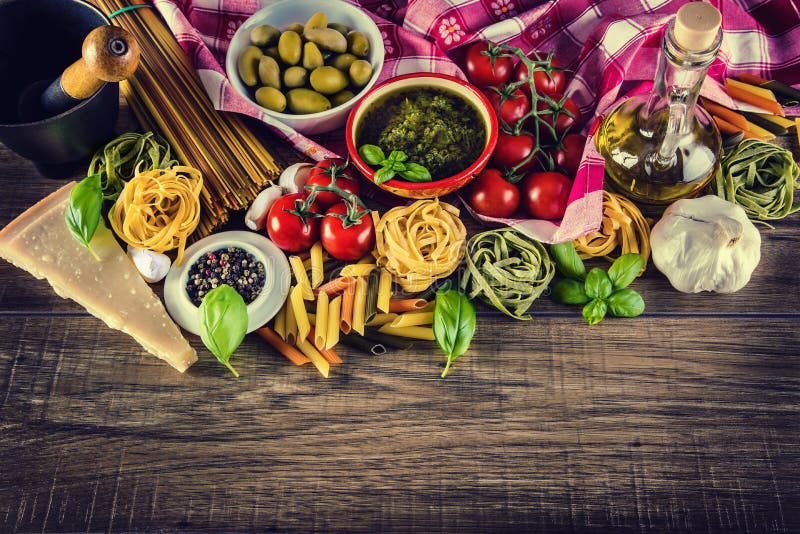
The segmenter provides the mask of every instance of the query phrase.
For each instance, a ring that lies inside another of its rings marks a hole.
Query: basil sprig
[[[451,366],[457,358],[464,354],[469,347],[475,331],[476,321],[475,309],[467,296],[455,289],[440,289],[436,294],[435,304],[433,314],[433,330],[436,341],[447,357],[446,365],[440,377],[445,378]]]
[[[83,179],[71,190],[68,204],[65,215],[66,224],[71,233],[76,240],[88,249],[97,261],[102,261],[91,246],[92,239],[100,222],[103,198],[101,184],[101,175],[97,173]]]
[[[406,180],[412,182],[429,182],[433,179],[427,168],[419,164],[407,161],[408,157],[406,153],[400,150],[393,150],[387,157],[379,146],[370,144],[365,144],[358,148],[358,152],[361,158],[369,165],[375,167],[379,167],[376,171],[374,177],[375,184],[381,184],[393,178],[397,175]]]
[[[617,317],[634,317],[643,313],[645,307],[643,299],[636,291],[626,288],[639,274],[644,266],[644,258],[638,253],[624,254],[614,261],[607,273],[599,268],[593,268],[587,274],[583,263],[571,242],[550,246],[551,254],[559,270],[566,278],[559,279],[552,285],[551,294],[554,301],[564,304],[583,305],[582,315],[589,325],[600,322],[609,313]]]
[[[199,309],[201,332],[201,338],[206,347],[214,354],[216,358],[238,378],[239,374],[232,366],[229,361],[232,354],[241,343],[245,336],[248,325],[247,307],[241,295],[229,285],[223,284],[207,293],[203,300]]]

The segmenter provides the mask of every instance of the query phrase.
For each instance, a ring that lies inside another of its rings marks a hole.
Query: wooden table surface
[[[310,366],[294,367],[256,336],[248,336],[233,358],[242,378],[233,379],[193,335],[186,334],[201,359],[183,376],[147,353],[130,338],[110,329],[79,306],[56,296],[48,284],[0,261],[0,532],[189,531],[331,531],[752,532],[800,532],[800,322],[799,215],[762,230],[762,259],[748,286],[734,295],[678,294],[652,266],[634,286],[648,305],[643,317],[585,325],[578,308],[557,305],[544,298],[534,304],[532,322],[516,322],[481,306],[473,345],[444,381],[438,377],[444,360],[433,343],[420,342],[412,350],[373,357],[342,349],[344,361],[326,381]],[[31,164],[0,146],[0,227],[63,183],[38,177]],[[797,152],[796,140],[785,140]]]

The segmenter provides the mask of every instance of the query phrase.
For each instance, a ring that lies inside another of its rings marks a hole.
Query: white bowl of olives
[[[377,26],[367,14],[359,8],[342,0],[280,0],[258,11],[245,21],[232,38],[226,57],[226,73],[235,90],[256,104],[264,113],[303,134],[318,134],[341,128],[345,123],[349,112],[359,97],[365,94],[376,82],[383,66],[384,48],[382,36]]]

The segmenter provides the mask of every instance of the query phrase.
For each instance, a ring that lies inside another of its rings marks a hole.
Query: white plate
[[[290,266],[284,253],[266,237],[258,233],[247,231],[229,231],[212,235],[196,242],[187,248],[180,266],[173,266],[165,279],[164,294],[166,307],[171,317],[182,327],[193,334],[200,335],[199,308],[192,303],[185,289],[191,266],[205,253],[228,247],[238,247],[253,255],[256,259],[264,264],[265,270],[264,286],[256,299],[247,306],[248,318],[248,333],[258,329],[275,316],[282,306],[288,294],[291,280]]]

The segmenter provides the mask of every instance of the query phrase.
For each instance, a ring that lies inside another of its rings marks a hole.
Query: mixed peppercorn
[[[229,285],[241,295],[245,303],[249,304],[257,298],[264,286],[265,280],[265,268],[262,262],[258,261],[253,255],[238,247],[228,247],[204,254],[190,267],[186,288],[187,294],[194,305],[199,307],[205,295],[214,288],[224,284]]]

